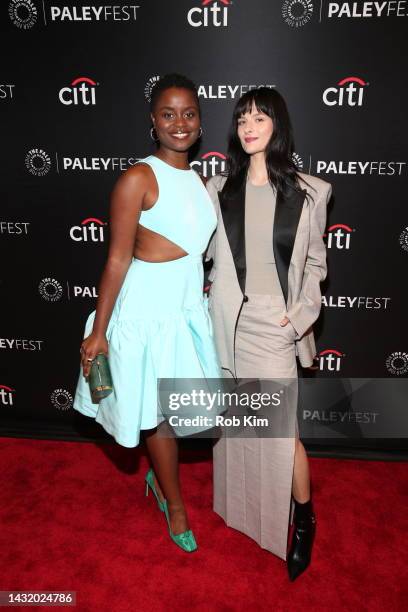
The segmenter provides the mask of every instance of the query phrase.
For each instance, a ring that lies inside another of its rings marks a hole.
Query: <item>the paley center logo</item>
[[[293,28],[297,28],[303,26],[309,22],[313,14],[313,3],[309,0],[285,0],[282,5],[282,15],[286,23]]]
[[[34,26],[37,21],[38,15],[37,7],[32,0],[12,0],[9,4],[8,10],[11,21],[17,27],[21,29],[29,29]]]
[[[399,237],[399,243],[402,249],[408,252],[408,226],[405,228],[404,228]]]
[[[51,159],[49,155],[42,149],[34,148],[29,150],[25,158],[25,163],[26,167],[30,173],[36,176],[43,176],[48,173],[51,167]]]
[[[71,393],[65,389],[61,388],[56,388],[51,394],[50,398],[52,405],[56,408],[60,410],[69,410],[73,405],[73,397]]]
[[[67,105],[79,105],[81,104],[87,106],[96,104],[96,88],[99,83],[88,77],[78,77],[73,80],[70,86],[62,87],[59,92],[59,99],[62,104]]]
[[[55,302],[61,299],[63,293],[63,289],[61,283],[57,280],[53,278],[48,277],[41,280],[38,287],[39,292],[42,298],[47,301],[51,302]]]
[[[304,164],[303,160],[300,155],[295,152],[292,155],[292,159],[298,171],[302,171],[304,168]]]
[[[227,27],[228,25],[229,10],[232,0],[201,0],[200,5],[191,8],[187,13],[187,20],[190,26],[195,27],[207,27],[211,26],[218,27]]]
[[[340,250],[349,250],[351,242],[351,235],[355,230],[349,226],[345,224],[332,224],[327,230],[323,237],[326,239],[326,245],[328,249],[334,248]]]
[[[336,86],[331,86],[324,90],[322,98],[325,105],[330,106],[343,106],[345,105],[353,107],[358,106],[362,106],[364,93],[365,89],[369,84],[362,79],[354,76],[350,76],[342,79],[338,82]]]
[[[104,231],[106,223],[97,218],[90,217],[83,220],[80,225],[76,225],[71,227],[69,232],[70,238],[76,242],[104,242]]]
[[[388,371],[392,374],[396,376],[402,376],[408,373],[408,353],[404,351],[395,351],[388,356],[386,360],[386,367]]]
[[[211,177],[217,174],[224,172],[226,168],[226,156],[220,152],[214,151],[210,151],[201,156],[200,160],[195,160],[190,163],[190,167],[199,170],[197,171],[205,177]]]
[[[144,88],[144,93],[146,100],[150,103],[151,99],[152,91],[154,87],[160,79],[160,75],[157,75],[150,77],[146,84]]]

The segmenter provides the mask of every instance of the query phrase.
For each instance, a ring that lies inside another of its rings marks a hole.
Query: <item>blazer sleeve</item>
[[[219,176],[215,176],[208,180],[206,184],[206,188],[210,196],[214,206],[217,217],[217,223],[219,216],[219,203],[218,192],[221,186],[220,185]],[[215,260],[216,244],[216,228],[213,233],[204,255],[205,261]],[[212,280],[213,275],[211,271],[209,278],[209,280]]]
[[[318,317],[321,309],[321,293],[320,284],[325,278],[327,274],[327,265],[326,260],[327,254],[323,236],[326,227],[327,209],[327,205],[330,199],[332,192],[332,188],[330,184],[326,183],[319,196],[311,208],[310,217],[310,238],[304,273],[299,298],[291,307],[288,311],[287,315],[296,332],[296,339],[300,339],[305,333],[311,327]]]

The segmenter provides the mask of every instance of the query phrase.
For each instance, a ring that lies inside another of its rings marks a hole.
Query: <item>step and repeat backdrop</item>
[[[94,306],[109,239],[108,198],[117,177],[139,159],[155,151],[151,138],[148,101],[152,87],[162,74],[181,71],[197,84],[203,117],[203,137],[192,166],[208,178],[226,168],[226,137],[234,104],[242,93],[262,85],[277,88],[286,98],[294,125],[296,146],[294,157],[299,169],[330,182],[334,187],[325,234],[330,274],[323,288],[322,314],[316,327],[318,351],[315,370],[305,372],[301,430],[316,443],[328,443],[313,432],[316,423],[325,423],[327,436],[340,431],[338,423],[351,422],[352,429],[334,436],[338,445],[353,446],[363,430],[366,446],[402,447],[406,431],[393,425],[383,434],[376,428],[381,410],[399,410],[406,399],[408,368],[408,338],[406,322],[406,288],[408,253],[406,118],[408,86],[405,77],[408,0],[335,2],[320,0],[149,0],[102,2],[94,0],[13,0],[1,2],[1,28],[0,106],[2,115],[0,240],[2,246],[1,269],[2,316],[0,326],[0,433],[78,438],[109,438],[98,425],[74,411],[72,405],[79,369],[79,351],[85,319]]]

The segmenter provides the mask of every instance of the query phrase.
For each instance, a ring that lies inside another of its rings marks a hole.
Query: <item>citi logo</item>
[[[87,218],[81,222],[81,225],[71,227],[70,232],[70,238],[77,242],[104,242],[104,228],[107,224],[96,218]]]
[[[201,7],[194,7],[189,10],[187,14],[187,20],[190,26],[195,27],[206,27],[210,26],[219,27],[228,27],[228,17],[229,5],[231,4],[231,0],[202,0]]]
[[[14,390],[9,387],[5,385],[0,385],[0,400],[1,404],[8,406],[12,406],[13,404],[13,394]]]
[[[199,173],[206,177],[211,177],[215,175],[224,172],[226,167],[226,157],[224,154],[214,151],[210,151],[202,156],[200,160],[196,160],[190,163],[191,168],[197,167]]]
[[[346,249],[346,250],[350,249],[351,235],[355,230],[344,224],[334,224],[327,229],[327,233],[323,235],[326,239],[327,248],[336,248],[341,250]]]
[[[363,102],[363,96],[366,86],[369,84],[360,78],[355,76],[342,79],[337,85],[336,87],[328,87],[323,93],[323,102],[328,106],[334,106],[336,105],[341,106],[346,105],[354,107],[355,106],[362,106]]]
[[[320,352],[317,358],[319,365],[319,370],[322,371],[338,372],[341,368],[341,360],[345,355],[339,351],[334,349],[327,349]]]
[[[62,104],[67,105],[79,105],[81,104],[87,106],[96,104],[96,86],[99,84],[87,77],[79,77],[73,80],[70,87],[63,87],[59,92],[59,99]]]

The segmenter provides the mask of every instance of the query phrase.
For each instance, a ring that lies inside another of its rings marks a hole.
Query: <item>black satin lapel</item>
[[[298,192],[294,190],[290,190],[289,194],[283,194],[280,190],[277,196],[274,223],[273,232],[273,247],[276,266],[285,302],[287,302],[288,296],[288,272],[291,259],[298,226],[301,214],[306,191]]]
[[[246,269],[245,238],[245,188],[241,188],[237,195],[232,198],[226,198],[222,192],[218,192],[220,207],[227,236],[229,243],[235,266],[238,280],[242,293],[245,293]]]

